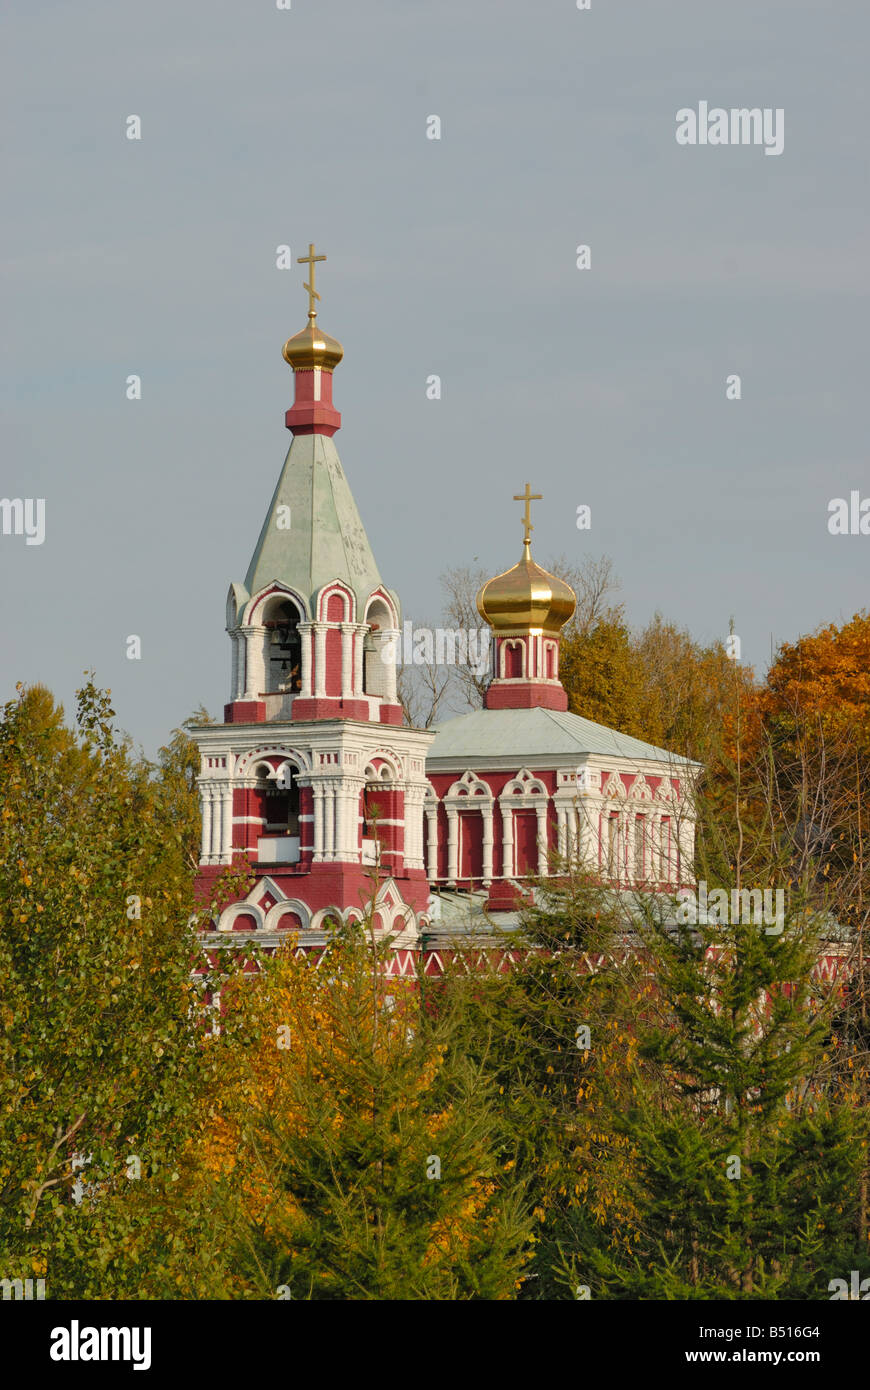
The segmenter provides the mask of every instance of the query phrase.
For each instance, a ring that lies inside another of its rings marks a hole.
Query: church
[[[554,857],[568,858],[621,889],[674,888],[693,883],[693,785],[699,766],[570,712],[559,676],[560,638],[577,604],[571,587],[538,565],[531,556],[530,486],[525,484],[522,553],[517,563],[485,584],[476,598],[479,612],[491,631],[491,670],[483,707],[424,730],[407,726],[397,694],[397,656],[402,621],[399,594],[383,582],[334,442],[342,420],[333,402],[333,375],[343,356],[342,345],[317,326],[315,266],[324,259],[312,246],[300,261],[309,266],[309,322],[282,349],[293,374],[294,401],[285,418],[293,438],[244,580],[230,584],[225,617],[231,648],[230,696],[222,723],[199,724],[192,731],[201,755],[202,846],[196,891],[207,902],[228,866],[247,862],[256,881],[244,897],[224,907],[205,936],[215,945],[240,932],[273,949],[290,933],[303,949],[317,949],[335,924],[373,915],[375,932],[391,937],[395,974],[437,970],[451,939],[514,926],[530,891],[527,880],[552,871]]]

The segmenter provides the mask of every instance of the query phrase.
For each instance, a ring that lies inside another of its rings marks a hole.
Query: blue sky
[[[88,0],[85,5],[6,3],[2,71],[4,146],[2,496],[46,498],[46,543],[0,535],[3,594],[0,698],[19,681],[42,680],[67,704],[85,666],[113,690],[120,721],[150,754],[200,701],[217,714],[228,697],[230,654],[223,613],[228,582],[243,578],[290,440],[282,423],[293,389],[280,347],[306,321],[301,269],[277,271],[275,247],[322,250],[320,323],[346,347],[334,386],[344,423],[336,441],[384,579],[402,595],[405,617],[438,616],[441,570],[473,560],[496,573],[519,558],[521,509],[510,500],[528,479],[544,497],[535,514],[535,557],[610,555],[632,623],[643,624],[657,608],[704,639],[726,634],[732,613],[746,659],[763,668],[772,645],[866,606],[870,537],[830,537],[827,501],[870,486],[866,455],[868,173],[864,87],[870,13],[859,1],[747,0],[712,7],[689,0],[594,0],[588,13],[566,0],[446,0],[436,5],[394,0],[295,0],[288,12],[265,0],[157,0],[138,6]],[[678,147],[674,113],[699,103],[784,108],[785,151],[772,159],[757,147]],[[725,377],[741,374],[742,401],[725,401]],[[124,399],[128,374],[142,375],[142,401]],[[592,532],[575,528],[577,504],[592,506]],[[592,270],[575,269],[577,244],[592,246]],[[126,636],[142,637],[142,661],[126,660]],[[425,399],[429,374],[442,376],[443,399]],[[427,115],[442,117],[442,140],[426,140]],[[141,116],[142,141],[125,139],[125,119]]]

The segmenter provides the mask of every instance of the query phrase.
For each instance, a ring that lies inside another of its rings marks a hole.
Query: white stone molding
[[[256,904],[244,899],[227,906],[221,913],[218,922],[218,930],[223,933],[232,931],[235,920],[242,915],[250,915],[254,917],[256,924],[256,930],[260,931],[264,928],[265,916],[262,908]]]
[[[624,782],[617,772],[611,772],[606,785],[603,790],[603,795],[607,800],[612,801],[620,799],[624,799],[626,794]]]
[[[507,637],[502,639],[499,651],[499,675],[501,679],[524,681],[528,679],[527,672],[527,647],[526,640],[521,637]],[[508,677],[506,673],[507,663],[507,650],[519,648],[521,657],[520,668],[520,675],[516,677]]]
[[[503,833],[502,877],[513,878],[516,874],[515,838],[513,832],[513,809],[535,809],[537,820],[537,874],[542,877],[547,874],[547,817],[549,801],[549,794],[544,782],[524,766],[504,787],[498,799],[502,815]]]
[[[345,623],[354,623],[356,616],[356,600],[353,592],[342,580],[335,580],[330,582],[321,589],[317,597],[317,606],[316,617],[321,621],[334,626],[336,622]],[[328,619],[329,599],[337,594],[343,601],[343,611],[340,619]]]
[[[646,778],[642,772],[638,772],[635,776],[631,788],[630,795],[632,799],[648,802],[653,800],[653,792]]]
[[[275,931],[279,929],[278,924],[284,913],[293,912],[300,918],[302,929],[306,929],[310,926],[311,918],[310,909],[300,899],[282,899],[278,901],[266,912],[264,920],[264,931]]]
[[[487,874],[486,840],[489,835],[489,880],[492,876],[492,829],[493,795],[491,788],[472,771],[468,769],[457,781],[452,784],[443,799],[448,819],[448,884],[455,884],[459,875],[459,811],[470,808],[480,808],[483,820],[483,861],[482,870],[485,879]]]

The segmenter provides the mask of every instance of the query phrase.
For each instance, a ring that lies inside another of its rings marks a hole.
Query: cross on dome
[[[316,255],[314,243],[310,243],[308,256],[297,258],[297,263],[304,263],[310,266],[310,284],[303,282],[303,288],[309,293],[309,305],[308,316],[311,323],[316,319],[315,299],[319,301],[321,297],[315,288],[315,263],[327,260],[326,254]]]
[[[518,495],[514,495],[513,500],[525,501],[524,522],[524,544],[529,544],[531,532],[534,528],[531,522],[530,507],[531,500],[542,500],[542,494],[532,494],[530,488],[530,484],[526,482],[524,494]]]

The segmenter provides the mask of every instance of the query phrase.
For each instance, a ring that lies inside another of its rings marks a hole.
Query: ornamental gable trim
[[[549,793],[544,783],[527,768],[523,767],[512,780],[505,785],[499,798],[500,802],[512,802],[516,804],[523,804],[527,798],[532,799],[549,797]]]
[[[279,780],[280,772],[285,763],[290,762],[296,766],[300,773],[309,773],[312,768],[312,761],[309,755],[297,749],[283,745],[263,745],[240,756],[236,764],[235,772],[238,779],[256,780],[256,767],[263,762],[272,767],[268,775],[270,779]]]
[[[448,802],[467,804],[493,804],[493,794],[489,785],[480,778],[471,770],[467,770],[462,777],[452,784],[442,800]]]
[[[309,609],[307,601],[300,593],[289,586],[279,581],[274,581],[252,597],[240,619],[240,626],[258,626],[258,618],[262,617],[265,604],[272,598],[277,596],[291,600],[300,610],[300,619],[307,619],[309,615]]]
[[[607,800],[624,799],[626,794],[625,786],[621,778],[618,773],[614,771],[610,775],[603,791],[603,795]]]

